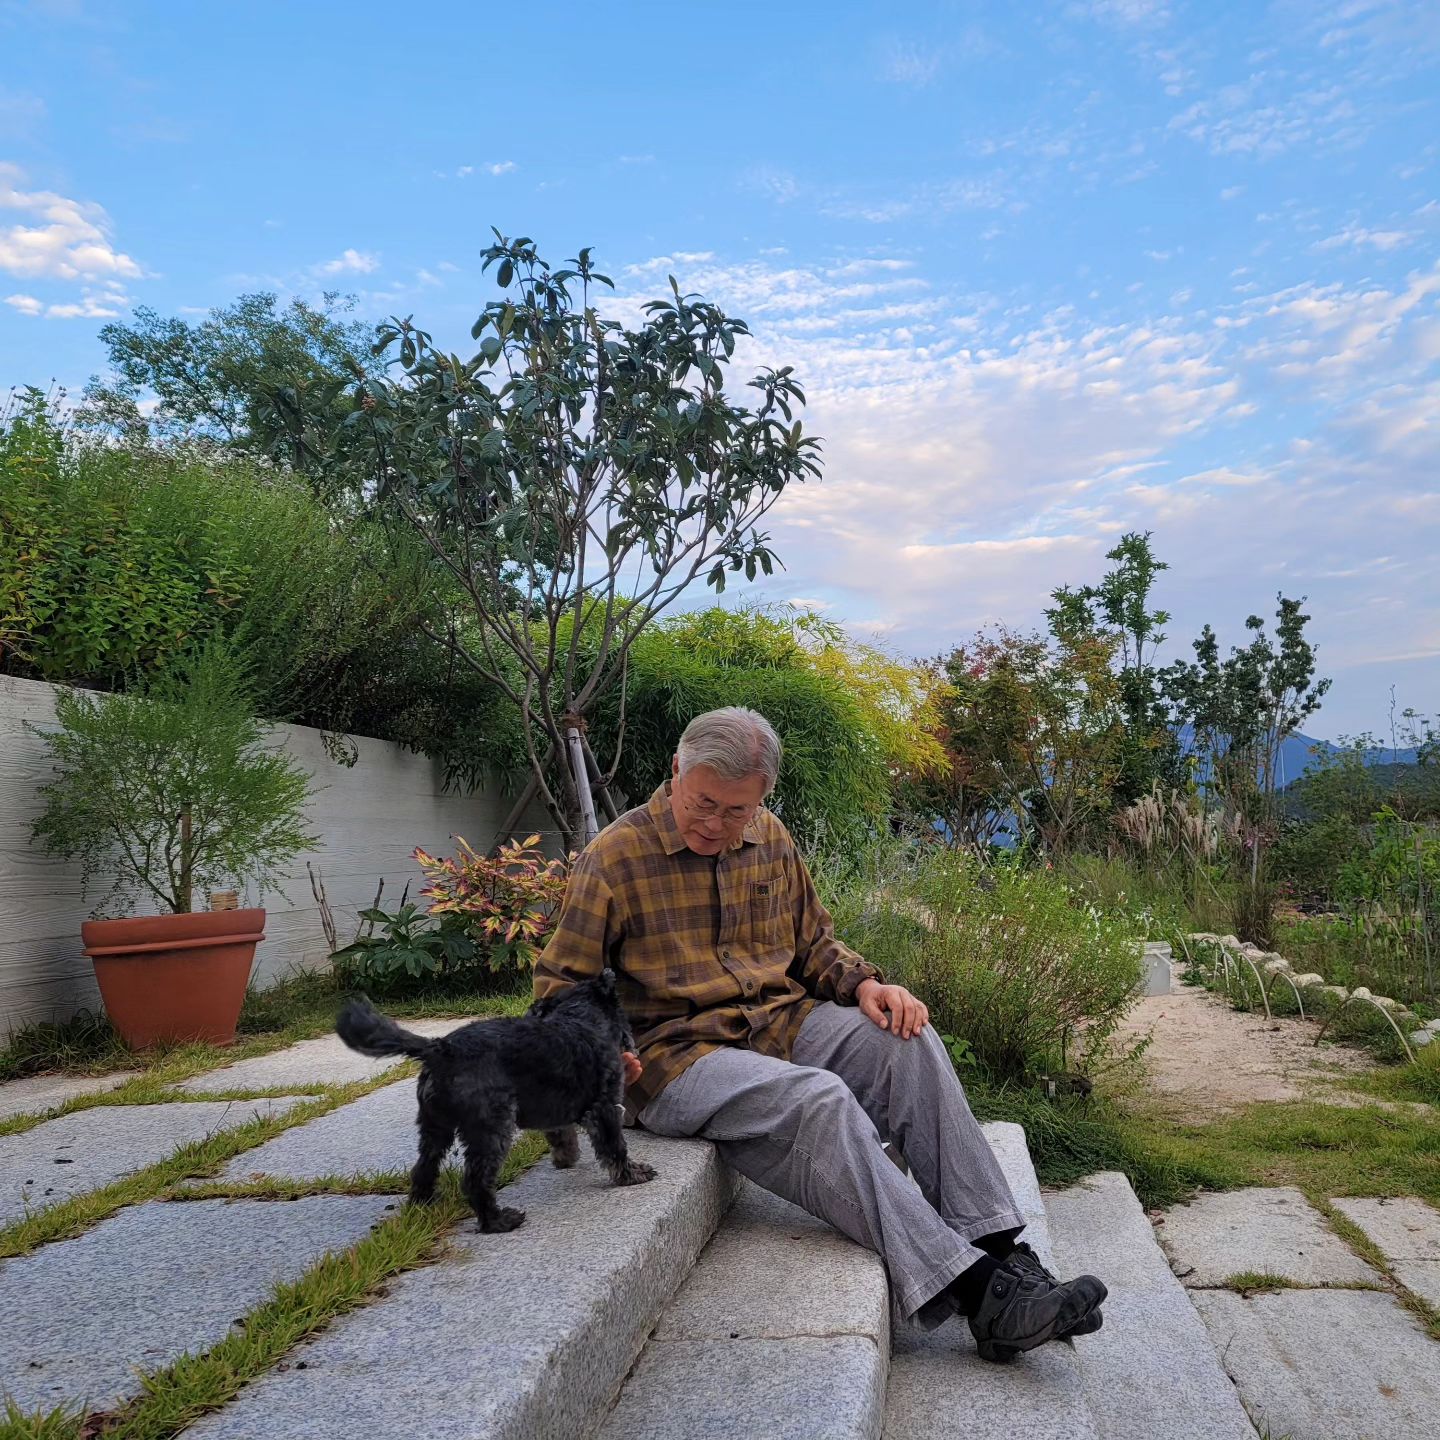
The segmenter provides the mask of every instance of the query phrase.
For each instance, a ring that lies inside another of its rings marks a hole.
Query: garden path
[[[1133,1042],[1149,1034],[1152,1040],[1144,1056],[1148,1094],[1179,1117],[1202,1119],[1236,1110],[1252,1103],[1293,1101],[1313,1095],[1338,1079],[1376,1068],[1375,1061],[1363,1051],[1340,1045],[1315,1046],[1315,1025],[1280,1015],[1269,1021],[1262,1015],[1237,1011],[1202,987],[1185,984],[1176,973],[1171,994],[1140,998],[1128,1013],[1118,1033],[1119,1040]]]

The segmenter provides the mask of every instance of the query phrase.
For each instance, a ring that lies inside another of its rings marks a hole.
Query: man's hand
[[[622,1063],[624,1071],[624,1083],[627,1088],[633,1085],[641,1076],[643,1067],[635,1053],[627,1051],[622,1053]]]
[[[885,984],[873,979],[865,979],[855,991],[857,1004],[863,1013],[882,1029],[887,1029],[906,1040],[910,1039],[928,1023],[928,1008],[902,986]]]

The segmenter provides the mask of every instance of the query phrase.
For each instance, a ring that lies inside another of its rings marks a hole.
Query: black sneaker
[[[1044,1278],[1052,1284],[1060,1284],[1059,1280],[1040,1260],[1033,1248],[1027,1242],[1017,1242],[1004,1263],[1014,1268],[1023,1268]],[[1059,1332],[1056,1338],[1065,1339],[1075,1336],[1094,1333],[1103,1327],[1103,1313],[1098,1304],[1095,1309],[1069,1329]]]
[[[1014,1265],[1008,1261],[998,1267],[991,1278],[977,1312],[968,1321],[979,1355],[985,1360],[1002,1363],[1010,1361],[1014,1356],[1068,1333],[1089,1317],[1107,1295],[1106,1287],[1094,1276],[1082,1275],[1069,1282],[1054,1282],[1025,1263]]]

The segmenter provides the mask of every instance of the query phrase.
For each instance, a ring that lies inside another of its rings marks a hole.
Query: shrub
[[[553,926],[554,914],[564,893],[568,866],[561,860],[545,860],[538,835],[504,845],[495,857],[480,855],[459,836],[460,851],[455,859],[437,858],[418,848],[413,855],[430,882],[419,893],[429,903],[426,909],[404,900],[394,913],[375,908],[360,912],[370,931],[332,956],[341,983],[382,993],[436,985],[482,989],[496,977],[527,976]]]
[[[757,654],[757,648],[737,649],[734,630],[747,626],[746,616],[719,625],[706,614],[648,628],[635,642],[628,665],[624,698],[624,741],[617,783],[634,804],[670,775],[671,760],[684,727],[699,713],[731,704],[755,708],[773,724],[785,744],[782,770],[771,805],[788,826],[803,837],[822,831],[849,837],[883,825],[888,808],[890,781],[884,749],[862,706],[837,676],[812,669],[799,646]],[[602,763],[608,763],[620,721],[621,699],[618,687],[602,700],[591,718],[592,743]]]
[[[532,969],[553,926],[554,915],[565,894],[568,867],[565,861],[544,857],[538,833],[521,842],[506,842],[494,857],[477,853],[462,837],[456,836],[460,848],[456,859],[436,858],[417,848],[415,858],[430,882],[419,894],[430,900],[429,914],[463,925],[485,949],[490,969]]]
[[[880,858],[854,869],[836,897],[836,916],[848,942],[925,1000],[938,1031],[968,1045],[978,1071],[991,1083],[1021,1080],[1063,1064],[1089,1070],[1114,1059],[1112,1039],[1142,974],[1137,931],[1131,921],[1105,914],[1082,900],[1051,872],[1004,862],[991,869],[937,847],[874,847]]]
[[[251,665],[257,711],[267,718],[396,741],[439,759],[453,782],[475,784],[488,772],[526,768],[516,724],[502,696],[454,661],[424,631],[444,629],[447,596],[419,542],[359,513],[328,508],[302,479],[235,456],[69,444],[46,414],[43,399],[31,395],[11,418],[0,416],[0,673],[118,692],[205,639],[224,637],[245,653]]]
[[[261,891],[279,882],[286,862],[315,843],[304,827],[303,807],[309,790],[309,777],[290,757],[265,747],[238,660],[217,642],[153,675],[137,692],[109,697],[62,689],[57,696],[57,732],[36,731],[55,762],[56,779],[40,788],[46,803],[32,833],[51,852],[80,860],[85,888],[106,871],[114,878],[96,911],[142,899],[176,913],[190,912],[195,890],[252,884]]]

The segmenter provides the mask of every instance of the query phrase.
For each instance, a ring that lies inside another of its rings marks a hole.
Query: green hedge
[[[763,622],[742,613],[710,611],[657,624],[637,638],[628,665],[624,746],[617,782],[633,802],[643,800],[668,774],[681,733],[697,714],[727,705],[744,705],[759,711],[774,725],[784,744],[783,766],[772,805],[789,827],[808,842],[827,835],[832,842],[883,825],[889,807],[890,785],[880,745],[856,703],[836,680],[808,668],[798,646],[758,655],[736,647],[736,632],[752,626],[764,643]],[[610,764],[619,708],[618,688],[607,697],[592,720],[592,736],[601,764]]]
[[[396,741],[441,758],[455,778],[475,782],[489,768],[510,769],[521,754],[515,726],[503,701],[470,673],[458,670],[418,626],[439,609],[435,577],[417,542],[368,518],[327,509],[302,480],[248,460],[178,451],[141,451],[67,444],[36,401],[0,427],[0,673],[114,691],[217,632],[239,640],[259,682],[261,711],[269,718]]]

